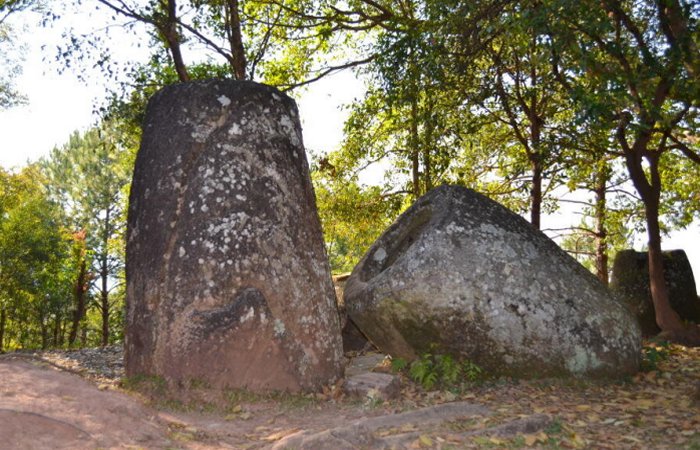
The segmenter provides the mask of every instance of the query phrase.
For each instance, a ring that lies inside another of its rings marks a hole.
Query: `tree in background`
[[[0,109],[1,110],[22,104],[26,102],[26,97],[15,89],[14,83],[14,79],[21,74],[22,49],[17,43],[16,32],[8,22],[11,16],[21,12],[35,7],[39,7],[40,2],[36,0],[1,0],[0,5]]]
[[[65,219],[59,206],[48,197],[44,187],[45,180],[37,168],[31,166],[16,174],[0,171],[0,350],[31,347],[45,348],[62,344],[71,303],[70,286],[71,269],[69,259],[71,240],[64,227]]]
[[[312,162],[312,180],[314,184],[316,199],[331,267],[333,273],[343,273],[350,272],[369,247],[398,215],[402,204],[402,196],[383,193],[383,188],[379,186],[362,186],[359,182],[356,171],[349,170],[339,173],[343,168],[342,161],[336,161],[339,153],[333,153]]]
[[[380,55],[363,70],[373,75],[367,101],[357,104],[348,126],[355,127],[357,139],[345,141],[345,160],[359,162],[356,167],[404,150],[413,164],[413,185],[418,187],[417,129],[436,130],[435,136],[449,135],[453,130],[440,124],[432,114],[420,115],[420,94],[436,99],[432,77],[439,91],[462,100],[451,111],[465,122],[482,123],[472,137],[457,133],[458,157],[450,159],[448,170],[459,182],[459,175],[469,175],[464,184],[496,185],[511,198],[514,192],[505,186],[521,183],[523,174],[530,170],[530,211],[532,224],[538,225],[543,190],[540,185],[545,178],[552,187],[568,180],[571,189],[585,189],[594,195],[591,211],[595,224],[587,228],[595,238],[596,267],[601,280],[605,281],[611,229],[616,230],[639,210],[633,207],[620,208],[620,199],[607,197],[625,179],[630,179],[642,204],[649,238],[650,268],[659,325],[677,339],[689,341],[680,322],[667,303],[660,258],[660,237],[665,225],[682,226],[690,222],[696,198],[690,186],[697,185],[695,163],[700,161],[698,147],[698,9],[688,2],[642,2],[498,1],[465,2],[457,0],[404,2],[399,6],[365,2],[350,3],[358,18],[369,17],[368,8],[375,8],[382,23],[372,44]],[[389,171],[403,166],[401,160],[391,160]],[[670,164],[684,170],[670,178]],[[581,137],[603,135],[597,144]],[[586,173],[592,182],[575,182]],[[382,61],[390,61],[389,70],[382,70]],[[482,181],[474,180],[474,172],[482,175]],[[430,43],[418,52],[420,42]],[[625,162],[622,174],[617,160]],[[436,139],[426,145],[438,147]],[[394,175],[394,186],[402,186]],[[444,117],[446,108],[437,108]]]
[[[553,60],[565,67],[567,71],[556,71],[559,83],[566,88],[578,105],[578,112],[590,119],[612,126],[617,148],[623,159],[630,178],[644,206],[648,244],[651,289],[658,327],[678,341],[700,345],[700,328],[685,328],[676,312],[671,308],[663,274],[661,249],[662,215],[661,201],[668,187],[663,168],[666,160],[689,161],[700,165],[700,150],[696,138],[700,100],[699,54],[698,50],[700,10],[690,2],[671,0],[667,2],[606,0],[602,2],[557,0],[543,3],[542,7],[549,15],[546,25],[554,42]]]
[[[505,167],[505,182],[518,190],[527,193],[529,198],[527,207],[532,225],[539,230],[544,201],[562,181],[558,175],[562,169],[562,148],[556,126],[568,121],[567,104],[556,84],[552,73],[546,37],[536,25],[540,18],[536,2],[520,1],[500,4],[496,3],[496,9],[488,2],[461,2],[456,13],[450,10],[448,15],[440,17],[444,31],[449,33],[444,42],[448,56],[442,63],[457,75],[454,89],[462,100],[472,106],[472,113],[491,123],[495,123],[506,128],[509,139],[501,144],[499,163]]]
[[[76,301],[74,323],[84,319],[83,313],[92,308],[100,313],[100,345],[107,345],[111,340],[110,324],[116,311],[123,305],[123,298],[111,298],[112,292],[118,289],[123,279],[124,258],[123,253],[127,188],[130,182],[135,150],[133,143],[121,141],[116,124],[106,122],[99,128],[93,128],[82,134],[75,132],[63,147],[54,149],[49,158],[43,162],[43,167],[49,177],[52,195],[61,203],[72,219],[73,227],[77,236],[84,236],[84,249],[76,249],[77,259],[84,258],[79,264],[74,285]],[[85,283],[91,280],[90,291],[95,293],[96,301],[91,305],[85,305]],[[76,332],[72,330],[70,338],[75,339]]]

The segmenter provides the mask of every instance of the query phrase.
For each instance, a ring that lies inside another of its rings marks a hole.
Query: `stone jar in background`
[[[184,387],[193,382],[217,388],[245,388],[253,390],[314,391],[342,376],[342,345],[331,277],[306,159],[296,103],[274,88],[250,82],[214,80],[168,86],[150,99],[130,197],[127,238],[126,374],[131,377],[141,375],[162,377],[172,386]]]
[[[486,197],[466,188],[455,186],[442,186],[427,193],[410,208],[373,244],[345,284],[345,309],[357,326],[379,349],[396,357],[413,359],[425,352],[448,355],[475,363],[490,374],[520,377],[570,376],[585,377],[614,377],[632,374],[638,370],[641,346],[639,325],[631,313],[587,270],[521,217]]]
[[[651,294],[649,276],[648,252],[638,252],[631,249],[619,251],[615,256],[610,287],[617,294],[630,306],[640,322],[643,336],[648,337],[656,335],[661,331],[656,322],[655,311]],[[691,264],[684,250],[671,250],[662,252],[665,280],[672,308],[678,313],[682,320],[700,323],[700,299],[697,294],[695,281]]]

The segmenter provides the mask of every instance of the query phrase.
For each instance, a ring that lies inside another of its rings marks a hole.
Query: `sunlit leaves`
[[[69,261],[71,238],[64,225],[64,218],[58,205],[49,199],[43,185],[44,179],[36,167],[29,167],[16,174],[0,171],[0,301],[1,323],[0,348],[4,349],[22,347],[43,347],[56,344],[53,329],[67,317],[70,305],[70,284],[64,283],[69,276],[70,268]]]
[[[86,233],[87,256],[94,280],[91,291],[99,300],[92,306],[102,321],[109,322],[123,300],[119,295],[111,296],[112,292],[119,293],[124,267],[124,243],[128,186],[130,182],[135,152],[134,143],[117,122],[104,122],[101,128],[93,128],[84,133],[74,133],[64,147],[54,149],[50,158],[43,162],[44,170],[48,173],[52,194],[63,206],[73,219],[73,228]],[[102,343],[106,344],[110,338],[110,334],[102,332]]]

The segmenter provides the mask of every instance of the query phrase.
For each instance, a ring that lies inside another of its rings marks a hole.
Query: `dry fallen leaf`
[[[496,445],[505,445],[506,443],[506,441],[502,439],[496,437],[492,437],[488,439],[490,443]]]
[[[271,442],[279,440],[285,437],[294,433],[298,432],[300,430],[297,428],[293,428],[291,429],[287,429],[280,431],[274,433],[262,438],[262,440],[268,441]]]
[[[656,405],[656,402],[652,400],[646,399],[640,399],[633,402],[632,405],[633,406],[639,409],[648,409]]]
[[[421,447],[429,448],[433,446],[433,441],[429,436],[425,435],[421,435],[419,438],[419,442]]]
[[[537,442],[538,440],[536,435],[529,434],[523,436],[525,444],[529,447],[530,447],[534,446]]]

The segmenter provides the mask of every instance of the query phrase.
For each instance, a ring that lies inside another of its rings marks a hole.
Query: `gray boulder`
[[[429,192],[404,213],[372,246],[353,272],[345,287],[345,307],[352,320],[379,349],[396,357],[412,359],[429,350],[473,361],[491,374],[524,377],[561,376],[593,376],[612,377],[635,373],[638,369],[641,346],[639,325],[631,313],[590,273],[542,233],[533,229],[524,219],[484,196],[463,187],[443,186]]]
[[[634,250],[622,250],[616,254],[613,265],[612,277],[610,287],[616,293],[632,308],[640,323],[643,335],[649,337],[657,334],[661,331],[656,323],[655,312],[650,289],[648,258],[648,252],[638,252]],[[693,271],[685,251],[681,250],[663,251],[664,278],[669,292],[671,306],[683,320],[700,323],[700,300],[697,295]]]
[[[168,86],[149,101],[141,147],[137,157],[129,205],[127,255],[126,374],[131,377],[141,375],[162,377],[174,386],[187,386],[191,381],[217,388],[247,388],[253,390],[314,391],[342,376],[342,344],[332,282],[294,101],[273,88],[249,82],[213,80]]]

